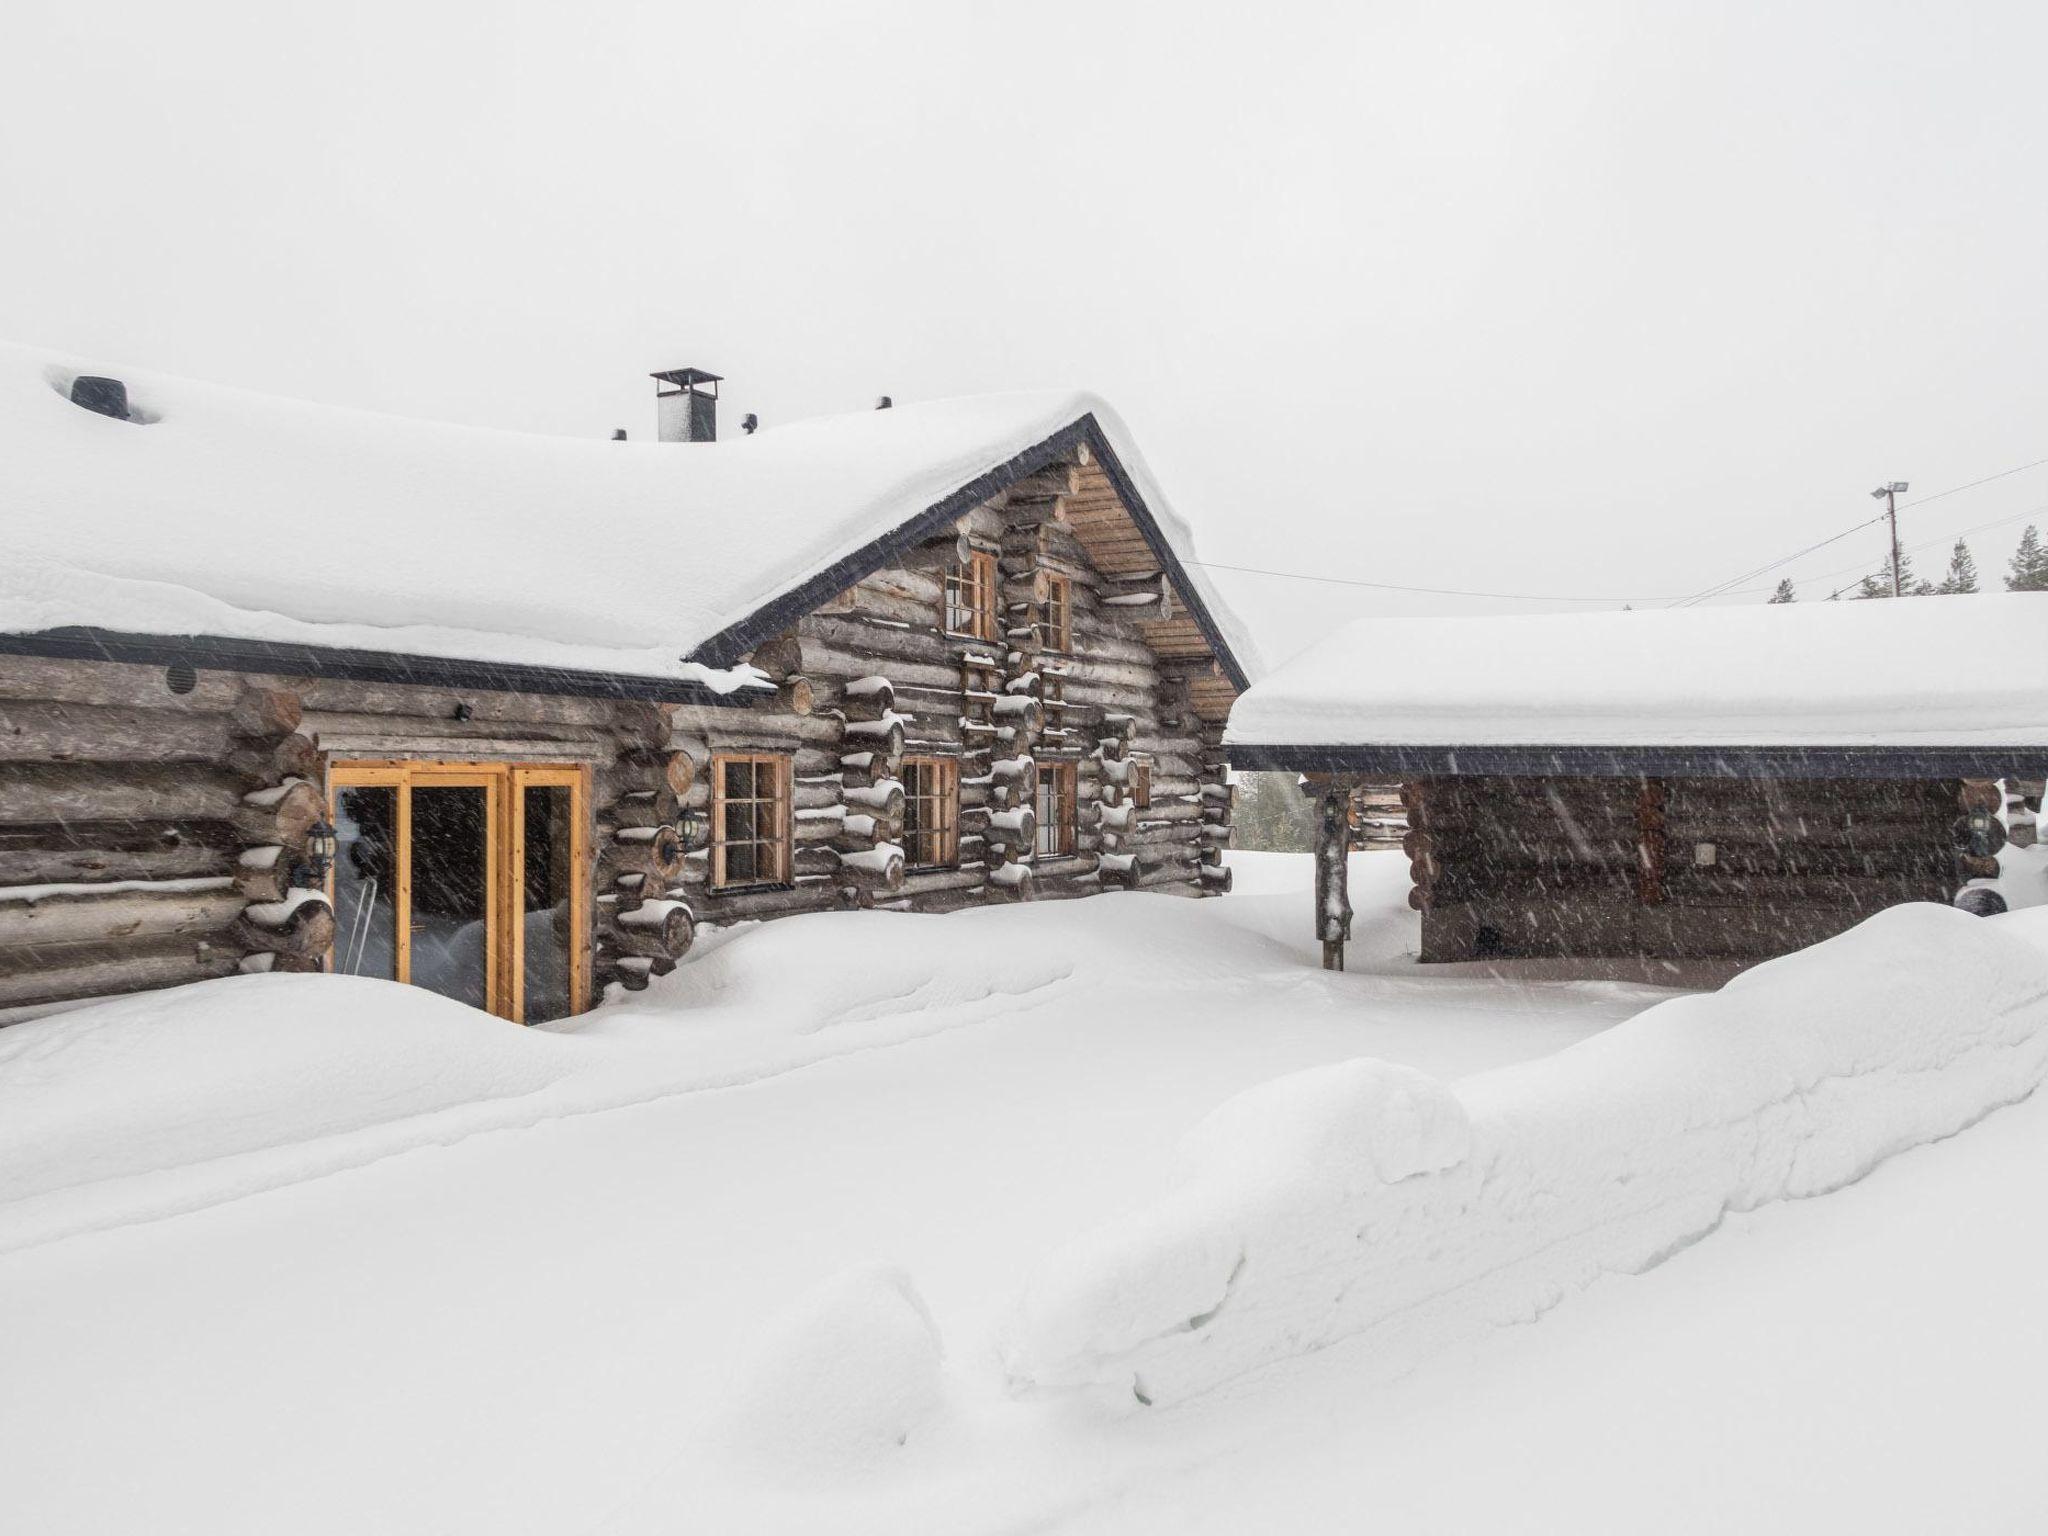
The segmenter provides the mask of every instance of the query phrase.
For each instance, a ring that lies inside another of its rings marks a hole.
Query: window
[[[1043,609],[1043,618],[1038,627],[1038,637],[1043,648],[1059,652],[1066,652],[1072,649],[1071,590],[1069,577],[1049,573],[1046,577],[1047,594]]]
[[[904,837],[906,863],[913,868],[950,867],[958,862],[958,765],[954,760],[935,758],[906,758],[903,763],[902,778],[905,790]]]
[[[1130,772],[1131,799],[1134,806],[1140,809],[1150,808],[1152,801],[1152,764],[1147,760],[1134,760]]]
[[[949,632],[988,641],[996,640],[997,589],[997,566],[994,554],[975,550],[947,576],[945,629]]]
[[[1041,762],[1036,807],[1036,834],[1035,851],[1042,856],[1057,857],[1073,854],[1075,846],[1077,768],[1073,762]]]
[[[715,755],[713,762],[713,885],[720,888],[788,884],[791,867],[790,758],[779,755]]]

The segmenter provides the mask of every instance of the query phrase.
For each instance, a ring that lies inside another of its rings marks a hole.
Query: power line
[[[1653,602],[1667,601],[1662,598],[1638,596],[1563,596],[1552,594],[1505,593],[1403,585],[1352,578],[1254,568],[1196,560],[1184,562],[1207,569],[1403,593],[1523,601],[1592,603]]]
[[[1686,598],[1677,601],[1671,606],[1691,606],[1715,596],[1734,594],[1731,590],[1737,583],[1753,579],[1858,532],[1881,520],[1882,515],[1863,521],[1791,554],[1759,566]]]
[[[1196,560],[1184,562],[1205,569],[1398,593],[1511,601],[1604,604],[1627,603],[1662,603],[1671,606],[1689,606],[1716,596],[1754,595],[1770,588],[1738,588],[1734,584],[1756,578],[1883,520],[1886,515],[1881,513],[1794,552],[1751,569],[1700,592],[1679,596],[1590,596],[1482,591],[1409,585],[1311,573],[1283,571]],[[1901,504],[1902,509],[1924,505],[2048,464],[2044,458]],[[1958,537],[2048,512],[2048,505],[1964,530]],[[1866,570],[1862,563],[1802,579],[1808,584],[1851,570]],[[1943,542],[1938,538],[1908,548],[1915,551]]]
[[[1738,583],[1755,578],[1882,520],[1887,514],[1879,514],[1802,550],[1757,567],[1675,602],[1672,606],[1689,606],[1716,596],[1737,594],[1730,590]],[[2048,464],[2048,458],[2042,458],[1964,484],[1926,495],[1901,505],[1907,508],[1925,505]]]

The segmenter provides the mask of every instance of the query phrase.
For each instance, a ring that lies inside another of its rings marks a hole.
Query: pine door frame
[[[531,764],[430,759],[350,759],[331,762],[327,775],[330,823],[337,819],[339,789],[389,787],[395,791],[396,882],[394,975],[402,983],[411,984],[412,836],[412,792],[414,788],[482,788],[486,794],[485,877],[486,996],[488,1012],[515,1022],[525,1023],[524,948],[525,788],[565,787],[571,790],[570,839],[570,1015],[588,1010],[592,956],[590,792],[591,772],[587,765]],[[331,873],[327,893],[334,899]]]

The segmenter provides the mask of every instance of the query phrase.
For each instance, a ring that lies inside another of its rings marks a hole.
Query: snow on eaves
[[[1242,746],[1637,746],[1872,747],[2048,745],[2048,687],[2033,659],[2048,653],[2048,594],[2003,593],[1915,599],[1459,619],[1369,619],[1345,626],[1259,681],[1233,708],[1227,742]]]
[[[0,463],[6,464],[0,634],[82,626],[145,634],[214,636],[691,681],[730,691],[750,674],[686,662],[698,647],[1018,454],[1092,413],[1179,556],[1193,551],[1112,411],[1089,394],[1055,391],[948,400],[804,421],[709,445],[579,440],[418,421],[156,376],[0,344]],[[67,387],[81,371],[122,377],[142,422],[118,422],[71,405]],[[1222,625],[1230,621],[1197,573],[1189,574]]]

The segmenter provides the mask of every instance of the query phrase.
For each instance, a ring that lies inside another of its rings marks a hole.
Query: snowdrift
[[[0,1029],[0,1252],[66,1230],[164,1214],[369,1159],[377,1144],[398,1147],[432,1139],[429,1117],[448,1111],[478,1125],[502,1118],[501,1106],[549,1087],[568,1072],[567,1044],[425,992],[360,977],[245,975],[134,996]]]
[[[1358,1338],[1377,1368],[1396,1373],[1442,1345],[1502,1323],[1527,1321],[1608,1272],[1637,1273],[1711,1231],[1729,1211],[1828,1192],[1855,1181],[1892,1154],[1951,1134],[2032,1092],[2048,1072],[2048,917],[2026,912],[1986,921],[1930,904],[1889,909],[1841,937],[1745,973],[1716,994],[1674,999],[1556,1056],[1446,1086],[1410,1070],[1354,1061],[1277,1080],[1222,1105],[1186,1142],[1179,1182],[1154,1205],[1054,1255],[1025,1283],[1000,1344],[1011,1390],[1093,1388],[1125,1403],[1175,1403],[1292,1356]]]

